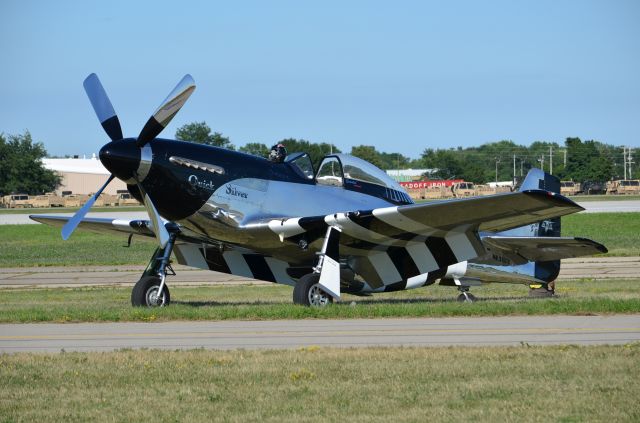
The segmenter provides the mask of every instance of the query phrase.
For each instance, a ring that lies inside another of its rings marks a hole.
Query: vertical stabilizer
[[[502,235],[517,236],[538,236],[557,237],[561,236],[561,220],[559,217],[542,221],[529,225],[502,233]],[[541,169],[533,168],[528,173],[520,188],[520,191],[531,190],[544,190],[560,194],[560,182],[558,178],[545,172]],[[534,271],[532,276],[543,281],[550,282],[556,279],[559,273],[560,267],[560,260],[553,260],[555,261],[535,262]]]

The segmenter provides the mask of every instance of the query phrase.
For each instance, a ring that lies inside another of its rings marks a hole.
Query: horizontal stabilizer
[[[471,264],[468,264],[466,273],[461,282],[464,284],[465,279],[478,280],[482,281],[484,283],[504,283],[532,285],[546,284],[546,282],[529,275],[514,272],[499,270],[491,267],[487,267]]]
[[[608,251],[605,246],[589,239],[568,237],[517,237],[495,236],[487,236],[482,238],[482,241],[488,251],[495,255],[508,259],[514,264],[523,264],[530,261],[538,262],[543,261],[549,261],[605,253]]]

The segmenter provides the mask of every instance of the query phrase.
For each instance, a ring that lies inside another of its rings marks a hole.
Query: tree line
[[[419,157],[413,159],[398,153],[379,152],[374,146],[364,145],[353,146],[349,153],[365,160],[384,170],[395,169],[429,169],[433,171],[423,176],[435,179],[462,179],[479,183],[510,180],[514,177],[524,176],[533,167],[542,168],[564,180],[573,180],[577,182],[623,179],[626,167],[629,179],[640,179],[640,173],[631,156],[626,155],[624,160],[622,148],[591,140],[583,141],[579,138],[567,138],[563,145],[553,142],[537,141],[528,146],[520,145],[508,140],[489,143],[476,147],[441,149],[426,148]],[[53,172],[44,168],[41,159],[48,155],[42,142],[34,142],[29,132],[25,130],[24,134],[12,135],[0,134],[0,194],[18,193],[37,194],[53,191],[60,184],[60,177]],[[227,148],[267,158],[271,147],[261,142],[250,142],[237,148],[229,138],[218,132],[213,132],[206,122],[192,122],[177,128],[176,139]],[[309,154],[316,169],[324,156],[331,153],[341,153],[340,148],[328,143],[317,143],[302,139],[287,138],[273,144],[283,143],[289,153],[303,151]],[[624,165],[625,158],[632,166]]]
[[[602,181],[624,178],[623,152],[621,148],[593,140],[582,141],[580,138],[570,137],[561,145],[555,142],[537,141],[528,146],[519,145],[509,140],[487,143],[477,147],[441,149],[426,148],[419,158],[410,158],[398,153],[379,152],[374,146],[360,145],[351,147],[350,154],[361,158],[384,170],[395,169],[429,169],[435,171],[428,173],[425,177],[444,179],[463,179],[479,183],[485,183],[493,181],[504,181],[523,176],[533,167],[542,168],[563,180],[586,181]],[[235,149],[229,139],[216,132],[212,134],[205,122],[197,122],[180,127],[175,138]],[[337,153],[342,152],[336,146],[326,143],[314,143],[306,140],[287,138],[277,142],[284,144],[289,152],[305,151],[309,154],[316,168],[323,157],[331,152]],[[240,151],[264,157],[268,155],[270,149],[265,143],[251,142],[237,149]],[[640,170],[632,168],[628,175],[630,179],[640,177]]]

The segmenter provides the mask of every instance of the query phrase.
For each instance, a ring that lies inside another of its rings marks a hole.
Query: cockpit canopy
[[[400,185],[383,171],[366,161],[354,156],[345,154],[333,154],[325,157],[320,165],[316,175],[316,183],[320,185],[327,185],[341,187],[350,190],[382,198],[397,204],[409,204],[413,203],[410,197]]]

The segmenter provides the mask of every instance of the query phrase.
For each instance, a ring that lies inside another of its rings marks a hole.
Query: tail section
[[[560,182],[558,178],[545,172],[540,169],[535,168],[530,170],[522,184],[520,190],[540,189],[560,194]],[[546,220],[540,222],[536,225],[531,225],[530,229],[530,233],[521,235],[530,236],[555,237],[561,237],[561,218],[557,218]],[[560,260],[552,260],[554,261],[535,262],[535,272],[533,276],[538,279],[548,282],[554,281],[558,276],[560,269]]]
[[[560,218],[553,218],[510,230],[501,232],[494,235],[509,237],[561,237],[561,222]],[[555,260],[551,261],[539,261],[528,263],[524,265],[518,265],[513,267],[514,272],[527,274],[537,279],[548,283],[556,279],[559,273],[560,267],[560,260]],[[560,192],[560,183],[559,179],[547,173],[540,169],[535,168],[530,170],[523,182],[519,190],[521,191],[534,190],[544,190],[559,194]]]
[[[471,262],[479,280],[489,282],[504,282],[510,280],[509,275],[513,275],[511,279],[512,283],[527,283],[534,289],[530,292],[535,296],[547,296],[553,294],[554,282],[560,272],[560,259],[603,253],[608,252],[605,246],[589,239],[573,237],[561,237],[561,218],[552,218],[498,233],[484,232],[480,234],[486,254],[475,259]],[[538,169],[532,169],[523,182],[520,191],[543,190],[559,195],[560,184],[557,178]]]

